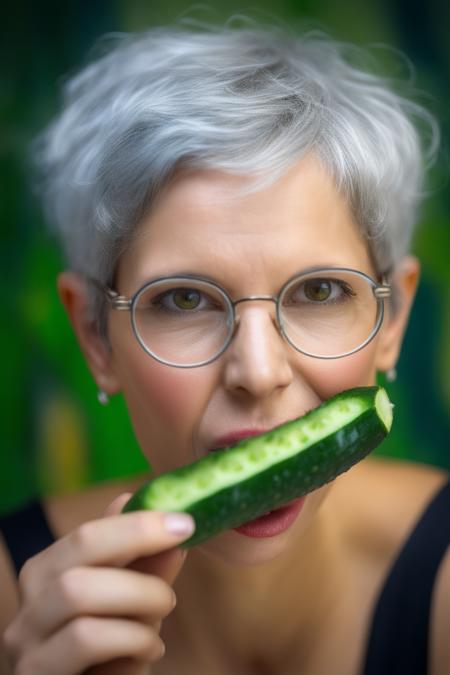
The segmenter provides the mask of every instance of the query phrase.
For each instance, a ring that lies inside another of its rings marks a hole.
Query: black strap
[[[7,515],[0,517],[0,531],[4,538],[15,568],[17,574],[19,574],[21,568],[26,560],[39,552],[54,542],[54,537],[50,529],[44,512],[41,504],[37,499],[19,510]]]
[[[428,645],[431,600],[434,583],[441,562],[450,543],[450,480],[436,494],[414,528],[391,569],[377,603],[372,620],[365,665],[362,675],[427,675]]]

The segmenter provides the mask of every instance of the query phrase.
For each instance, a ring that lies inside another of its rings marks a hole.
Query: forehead
[[[203,170],[180,175],[166,188],[140,225],[132,242],[120,260],[118,269],[122,292],[136,287],[152,277],[187,272],[207,275],[226,285],[239,280],[240,275],[260,286],[265,280],[282,283],[288,276],[316,265],[354,267],[369,274],[373,272],[366,243],[352,217],[346,199],[336,188],[331,178],[315,158],[310,157],[302,160],[276,182],[255,192],[244,193],[242,188],[248,187],[248,179],[216,170]]]

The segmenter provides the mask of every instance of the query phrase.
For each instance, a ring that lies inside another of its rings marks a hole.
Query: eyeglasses
[[[107,287],[101,286],[113,310],[130,311],[133,331],[142,348],[151,356],[161,363],[181,368],[191,368],[206,365],[219,358],[231,342],[239,324],[236,307],[245,302],[266,301],[275,303],[278,331],[294,349],[307,356],[323,359],[336,359],[355,353],[367,345],[379,331],[384,315],[384,299],[391,297],[391,287],[384,283],[379,284],[363,272],[345,268],[322,268],[307,271],[288,280],[276,296],[264,295],[253,295],[233,300],[223,288],[214,282],[200,277],[187,275],[158,278],[148,282],[131,297],[126,297]]]

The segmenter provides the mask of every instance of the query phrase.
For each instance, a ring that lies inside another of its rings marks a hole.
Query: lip
[[[290,501],[263,515],[236,528],[233,528],[235,532],[247,537],[260,539],[273,537],[285,531],[290,528],[297,518],[304,505],[307,496],[304,496]],[[284,424],[287,420],[270,426],[266,428],[244,428],[227,433],[215,439],[209,448],[209,452],[213,452],[217,450],[224,449],[242,440],[262,434]]]
[[[240,527],[234,528],[235,532],[247,537],[261,539],[273,537],[283,533],[293,525],[304,506],[307,496],[304,496],[291,501],[276,509],[253,520],[243,524]]]
[[[323,401],[319,400],[310,405],[306,405],[301,411],[297,408],[294,413],[277,421],[270,421],[267,426],[259,426],[255,425],[244,427],[227,432],[222,435],[217,437],[210,441],[206,439],[198,445],[197,456],[199,458],[210,452],[227,448],[244,439],[263,434],[273,430],[289,422],[297,419],[317,407]]]
[[[266,428],[247,428],[233,431],[215,439],[209,449],[210,452],[228,447],[244,439],[263,434],[270,429]]]

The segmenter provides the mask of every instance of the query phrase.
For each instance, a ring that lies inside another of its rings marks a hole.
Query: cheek
[[[355,387],[373,385],[376,381],[375,359],[377,346],[374,340],[358,352],[343,358],[326,360],[311,359],[303,364],[303,372],[312,384],[320,399],[324,400],[341,391]]]
[[[178,371],[172,367],[156,364],[151,364],[145,368],[141,368],[136,377],[136,382],[141,398],[145,398],[148,403],[148,412],[152,411],[152,415],[161,420],[162,424],[167,424],[175,420],[182,425],[192,418],[192,413],[197,407],[197,396],[199,392],[198,381],[185,371]]]
[[[122,350],[123,362],[116,365],[133,428],[141,449],[156,472],[171,469],[178,465],[192,460],[192,448],[196,435],[198,425],[207,402],[211,386],[211,376],[207,369],[183,370],[160,364],[140,350],[132,348],[125,354]]]

